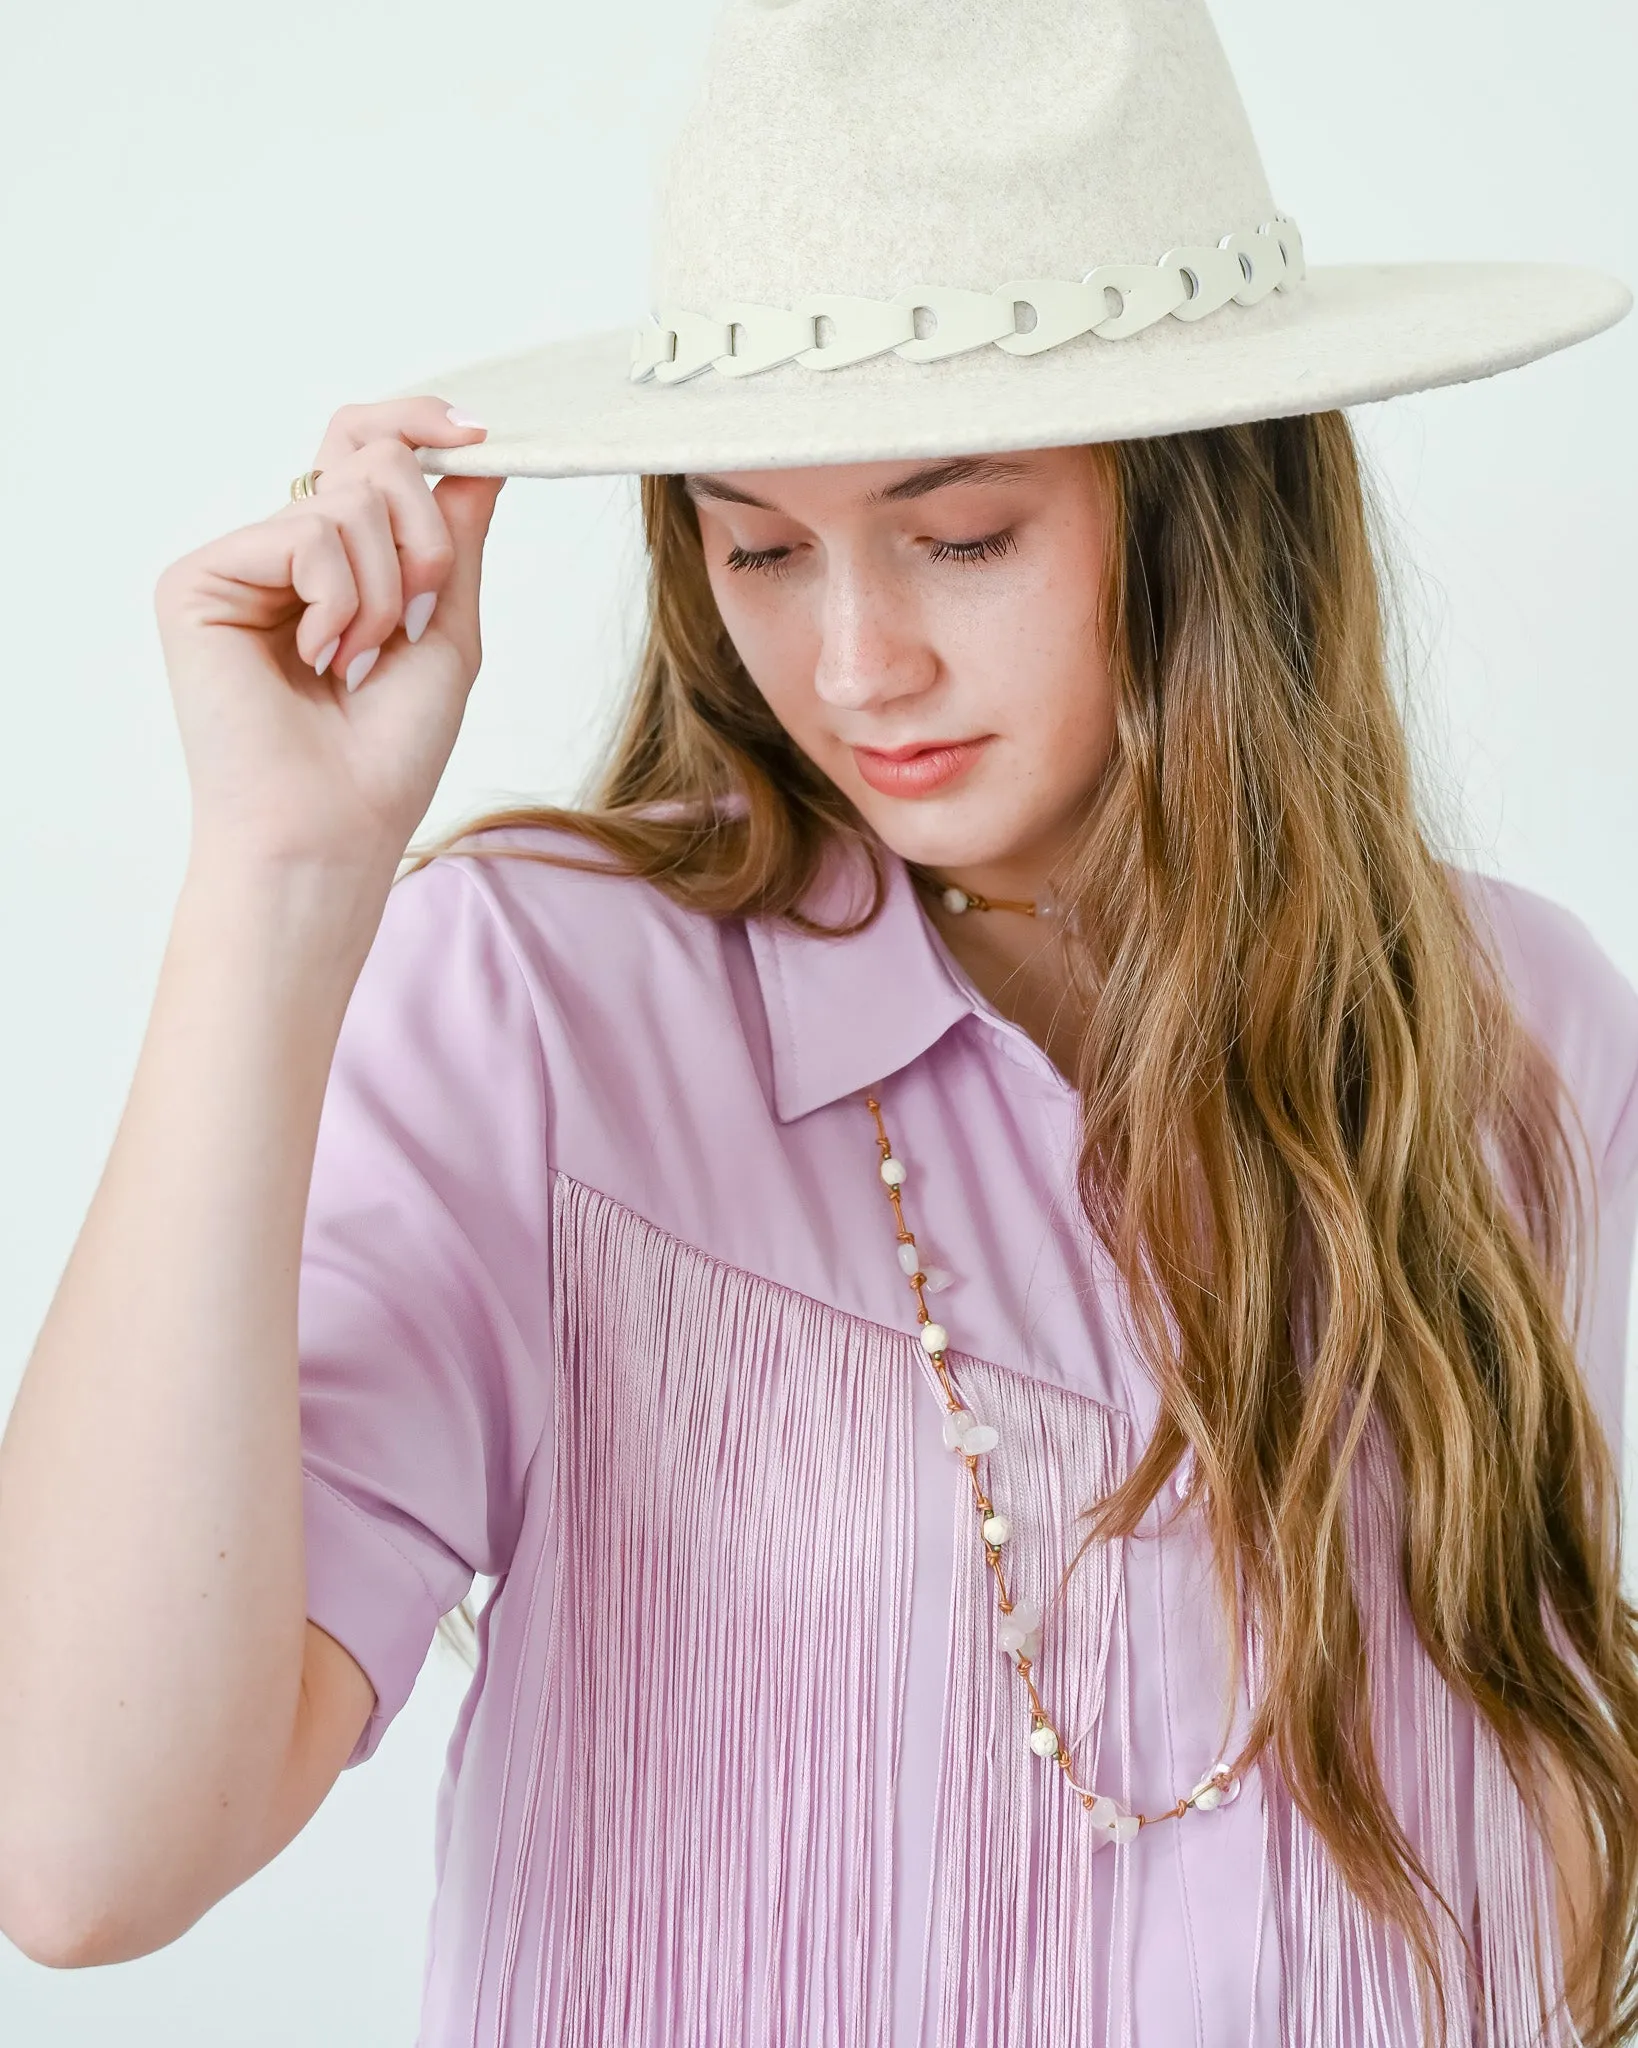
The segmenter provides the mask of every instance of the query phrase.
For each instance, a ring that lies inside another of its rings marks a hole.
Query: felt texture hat
[[[1203,0],[725,0],[715,19],[700,88],[658,171],[650,265],[651,303],[630,323],[440,372],[421,383],[489,423],[482,445],[419,452],[427,473],[549,476],[746,469],[959,454],[1137,437],[1337,407],[1497,373],[1581,340],[1618,321],[1633,303],[1625,284],[1596,270],[1544,262],[1308,265],[1299,220],[1271,192],[1237,87]]]

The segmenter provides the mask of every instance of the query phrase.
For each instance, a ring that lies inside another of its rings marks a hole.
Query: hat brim
[[[438,373],[416,384],[486,421],[491,431],[480,445],[417,451],[426,474],[541,477],[751,469],[973,453],[1142,437],[1336,408],[1497,374],[1581,341],[1618,322],[1633,305],[1629,288],[1604,272],[1564,265],[1475,263],[1311,267],[1301,285],[1252,307],[1229,306],[1195,323],[1168,320],[1123,341],[1085,335],[1029,357],[987,347],[929,364],[890,355],[822,372],[794,364],[736,379],[707,371],[672,386],[629,378],[632,327],[592,332]]]

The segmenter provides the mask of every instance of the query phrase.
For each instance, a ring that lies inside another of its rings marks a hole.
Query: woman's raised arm
[[[318,492],[183,556],[159,578],[155,606],[193,794],[192,846],[131,1091],[103,1174],[41,1330],[0,1447],[0,1609],[8,1638],[0,1678],[0,1928],[29,1953],[53,1962],[116,1960],[172,1940],[288,1838],[293,1776],[310,1780],[305,1600],[296,1331],[299,1254],[318,1120],[338,1032],[401,857],[446,764],[480,658],[478,599],[482,549],[499,482],[449,478],[430,491],[412,449],[480,439],[431,397],[342,409],[317,454]]]

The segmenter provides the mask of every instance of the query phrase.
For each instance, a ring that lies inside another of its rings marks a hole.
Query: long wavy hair
[[[1272,1765],[1364,1905],[1405,1932],[1444,2029],[1431,1886],[1386,1797],[1373,1740],[1366,1635],[1348,1562],[1348,1482],[1373,1428],[1394,1458],[1403,1590],[1422,1644],[1441,1676],[1488,1724],[1544,1833],[1552,1787],[1587,1849],[1592,1893],[1564,1958],[1566,1986],[1589,2043],[1616,2043],[1638,2025],[1638,1617],[1621,1592],[1618,1479],[1576,1358],[1588,1237],[1598,1227],[1589,1149],[1564,1081],[1514,1013],[1501,971],[1418,818],[1412,751],[1395,693],[1397,636],[1378,506],[1345,415],[1335,412],[1100,446],[1114,506],[1102,601],[1117,743],[1055,882],[1082,1118],[1078,1181],[1087,1219],[1119,1269],[1160,1401],[1158,1422],[1128,1478],[1087,1510],[1088,1543],[1132,1531],[1192,1447],[1226,1610],[1260,1647],[1247,1756]],[[491,826],[555,825],[698,912],[795,918],[829,839],[870,843],[859,814],[781,729],[735,652],[711,592],[696,513],[677,476],[647,475],[639,485],[647,554],[647,631],[621,721],[583,804],[495,811],[414,852],[414,866],[448,849],[581,863],[569,855],[461,842]],[[442,1632],[472,1662],[475,1616],[464,1602]]]

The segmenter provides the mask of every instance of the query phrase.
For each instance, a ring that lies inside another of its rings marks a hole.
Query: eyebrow
[[[881,490],[868,493],[863,502],[869,506],[918,498],[956,483],[982,484],[1020,480],[1032,473],[1026,464],[995,457],[961,457],[922,467]],[[689,497],[718,499],[769,510],[780,509],[713,476],[684,475],[684,488]]]

